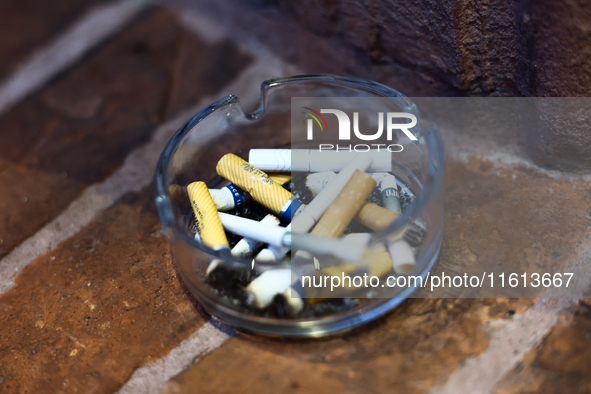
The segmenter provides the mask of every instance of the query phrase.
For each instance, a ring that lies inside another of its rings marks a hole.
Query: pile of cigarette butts
[[[410,274],[415,267],[417,253],[425,239],[426,225],[419,219],[396,231],[381,237],[379,242],[372,241],[372,234],[388,227],[406,208],[414,198],[413,193],[392,174],[391,152],[386,151],[352,152],[340,151],[322,152],[300,149],[251,149],[247,161],[231,153],[224,155],[217,164],[216,172],[230,183],[219,189],[211,189],[203,182],[193,182],[186,187],[193,213],[191,225],[195,239],[217,252],[218,258],[210,260],[205,273],[205,281],[225,303],[257,315],[272,317],[316,317],[348,310],[359,304],[361,298],[367,298],[380,288],[343,286],[335,290],[325,283],[319,286],[323,279],[332,276],[367,274],[384,280],[387,276]],[[249,264],[224,263],[225,256],[249,260]],[[308,283],[300,281],[307,276]]]

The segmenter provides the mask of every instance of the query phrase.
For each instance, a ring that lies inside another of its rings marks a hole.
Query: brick
[[[334,390],[347,393],[369,392],[373,393],[402,392],[425,393],[432,386],[445,380],[462,361],[485,350],[488,344],[485,332],[482,328],[485,321],[503,317],[508,311],[524,307],[519,300],[476,300],[422,299],[408,302],[384,319],[356,332],[335,338],[315,341],[295,342],[267,341],[238,337],[229,340],[217,350],[209,354],[193,367],[181,374],[168,385],[168,394],[199,393],[226,393],[239,392],[248,393],[301,392],[319,393]]]
[[[28,169],[22,166],[12,165],[0,161],[0,259],[25,238],[32,234],[55,216],[56,212],[60,212],[68,206],[72,197],[81,190],[82,185],[69,178],[59,174],[46,173],[42,171]]]
[[[356,60],[359,68],[373,62],[373,77],[388,77],[379,68],[412,70],[408,95],[418,95],[421,90],[432,90],[436,95],[586,96],[591,88],[589,53],[590,32],[585,28],[591,12],[591,7],[586,2],[520,1],[420,1],[409,5],[397,0],[377,0],[370,2],[358,0],[326,1],[305,0],[296,3],[282,0],[278,0],[279,5],[305,28],[316,34],[318,39],[333,40],[333,46],[352,46],[357,49]],[[419,89],[412,92],[417,84]]]
[[[160,232],[160,225],[152,199],[151,188],[147,187],[141,191],[127,196],[74,236],[51,252],[39,258],[21,272],[14,287],[0,297],[0,393],[52,393],[56,392],[83,393],[112,393],[125,383],[137,367],[163,356],[203,324],[204,320],[184,292],[176,275],[166,239]]]
[[[434,273],[467,272],[502,272],[512,267],[517,272],[562,272],[577,258],[581,244],[587,244],[591,236],[589,221],[581,212],[591,212],[591,202],[588,197],[591,189],[584,180],[574,181],[552,178],[532,168],[520,165],[511,169],[497,168],[489,161],[472,158],[466,163],[448,160],[446,164],[444,214],[444,237],[441,255]],[[515,296],[524,296],[522,292]]]
[[[277,54],[308,73],[327,73],[357,76],[385,84],[410,97],[487,96],[531,97],[589,97],[591,90],[591,32],[587,27],[591,14],[591,3],[579,1],[560,2],[543,0],[533,1],[514,0],[450,1],[423,0],[411,4],[398,0],[351,0],[331,1],[305,0],[299,1],[277,0],[270,2],[251,0],[248,5],[220,7],[217,16],[254,34]],[[571,111],[564,111],[564,103],[552,102],[550,108],[537,108],[529,122],[537,125],[517,136],[505,127],[497,131],[505,141],[518,142],[524,153],[538,166],[571,172],[588,173],[591,168],[591,138],[588,132],[590,115],[588,101],[579,101]],[[201,7],[208,11],[216,9],[212,0],[200,0]],[[476,128],[467,132],[475,136],[480,131]]]
[[[498,383],[494,391],[495,394],[507,394],[518,393],[522,394],[537,393],[588,393],[591,386],[591,354],[588,350],[591,346],[591,305],[589,300],[584,300],[569,310],[556,327],[552,329],[540,345],[528,353],[520,363]]]
[[[0,79],[4,79],[21,62],[37,48],[42,46],[74,22],[86,11],[91,7],[107,2],[103,0],[90,0],[86,1],[64,0],[57,2],[40,2],[32,0],[7,0],[0,3]]]
[[[396,392],[428,393],[434,386],[443,384],[455,370],[469,358],[479,355],[489,347],[490,322],[511,318],[527,311],[535,301],[531,299],[444,299],[411,299],[392,313],[366,327],[342,336],[316,341],[287,342],[258,340],[246,337],[233,338],[169,383],[167,391],[172,394],[222,392],[267,393],[291,391],[320,392],[335,390],[348,393],[371,392],[379,393]],[[508,260],[516,266],[532,269],[539,264],[553,264],[563,268],[576,259],[581,243],[588,243],[588,221],[579,213],[589,208],[589,186],[583,181],[553,179],[536,170],[522,166],[499,168],[487,160],[473,158],[466,162],[448,159],[445,177],[445,209],[444,242],[438,270],[456,264],[477,264],[490,271]]]
[[[19,202],[20,195],[2,203],[8,209],[0,211],[0,224],[5,245],[0,245],[4,254],[54,217],[79,195],[86,186],[105,179],[117,169],[131,150],[148,141],[154,129],[167,117],[172,117],[205,97],[211,96],[232,79],[251,59],[227,43],[206,45],[197,36],[179,26],[174,15],[161,9],[153,8],[138,17],[120,34],[97,48],[79,64],[61,75],[0,118],[0,159],[15,167],[1,178],[2,185],[14,190],[0,190],[0,195],[16,195],[30,189],[38,181],[38,195],[52,198],[30,198],[26,206]],[[27,219],[32,212],[40,213],[35,219]],[[206,64],[193,68],[189,67],[192,62]],[[178,91],[174,97],[182,97],[171,102],[171,94]],[[197,84],[186,87],[187,79]],[[20,182],[13,174],[19,174]]]
[[[195,39],[193,34],[186,32],[181,40],[179,53],[173,76],[175,83],[171,92],[166,114],[168,119],[181,110],[192,108],[197,104],[198,99],[206,97],[221,98],[214,95],[233,77],[238,74],[254,60],[248,55],[238,51],[233,43],[227,41],[223,41],[215,45],[208,45],[201,41]]]

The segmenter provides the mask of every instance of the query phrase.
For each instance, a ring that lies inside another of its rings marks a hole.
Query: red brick
[[[25,238],[31,235],[54,217],[56,213],[67,207],[71,200],[71,196],[79,192],[81,185],[69,178],[58,175],[30,169],[15,165],[9,165],[0,161],[0,258],[2,257]]]
[[[495,394],[561,393],[589,393],[591,389],[591,345],[591,304],[586,299],[570,310],[568,316],[550,331],[542,343],[535,349],[529,352],[519,364],[496,386]]]
[[[71,0],[49,1],[21,0],[5,0],[0,3],[0,79],[4,78],[21,62],[36,49],[46,44],[49,40],[57,35],[73,23],[86,11],[93,6],[106,2],[106,0],[91,0],[83,1]]]
[[[448,159],[445,172],[444,237],[440,259],[434,273],[490,272],[501,273],[513,269],[517,272],[539,273],[564,271],[578,256],[580,244],[587,241],[591,236],[588,219],[580,213],[591,210],[590,187],[587,182],[552,178],[532,168],[521,165],[511,169],[495,168],[492,162],[474,158],[466,163]],[[538,292],[531,296],[539,296],[545,289],[540,287]],[[520,291],[516,296],[523,296],[524,292]]]
[[[232,79],[251,59],[229,44],[206,45],[196,36],[179,25],[174,15],[160,9],[151,9],[135,19],[122,33],[97,48],[78,65],[58,77],[39,92],[29,97],[0,119],[0,159],[15,167],[0,178],[4,190],[0,190],[0,196],[9,197],[1,203],[6,208],[0,211],[1,247],[0,257],[57,215],[82,192],[85,186],[103,180],[117,169],[131,150],[146,142],[166,114],[170,117],[205,97],[212,95]],[[19,194],[30,191],[37,181],[37,197],[31,197],[26,205],[21,203]],[[182,99],[171,103],[171,93],[182,92]],[[196,82],[188,87],[186,80]],[[34,219],[29,216],[33,213],[38,213]],[[191,63],[201,64],[192,68]]]
[[[189,33],[185,33],[180,43],[179,57],[174,72],[174,84],[167,107],[166,114],[168,119],[180,110],[192,108],[197,104],[197,99],[212,95],[216,99],[221,98],[214,95],[228,82],[231,77],[240,73],[253,59],[249,56],[237,51],[235,45],[228,41],[223,41],[215,45],[208,45],[201,41],[197,40]]]
[[[524,303],[518,300],[476,300],[472,299],[450,300],[421,299],[408,302],[386,318],[363,329],[337,338],[309,341],[271,341],[242,337],[233,338],[172,381],[168,387],[168,394],[203,393],[267,393],[286,392],[321,393],[333,391],[341,393],[396,393],[400,392],[425,393],[435,384],[444,382],[451,373],[468,357],[477,355],[487,348],[488,342],[483,327],[484,322],[502,317],[510,310],[524,307]]]
[[[111,393],[125,383],[138,366],[164,356],[205,322],[182,289],[175,273],[166,238],[160,233],[160,226],[152,199],[151,188],[146,188],[140,192],[129,195],[77,234],[51,252],[39,258],[21,272],[14,287],[0,297],[0,393],[53,393],[57,392],[82,393]]]

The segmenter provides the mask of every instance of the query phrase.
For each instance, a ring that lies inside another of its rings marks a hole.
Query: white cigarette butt
[[[328,150],[320,151],[316,149],[251,149],[249,152],[249,163],[260,170],[267,171],[285,171],[308,172],[341,171],[359,152],[334,151]],[[391,171],[392,167],[392,153],[386,149],[378,150],[377,149],[359,153],[361,154],[371,158],[373,163],[368,168],[369,172]]]
[[[245,289],[254,297],[256,307],[261,309],[270,305],[277,294],[282,294],[291,287],[291,269],[288,268],[265,271],[251,282]]]
[[[231,253],[234,256],[243,258],[252,256],[251,255],[258,249],[264,245],[264,242],[251,238],[247,238],[243,238],[232,248]],[[279,219],[275,216],[271,214],[267,214],[259,223],[269,224],[273,226],[278,226],[280,223]]]
[[[416,262],[413,250],[409,244],[403,240],[398,241],[388,245],[388,249],[392,262],[393,268],[396,273],[404,275],[409,273],[415,268]]]

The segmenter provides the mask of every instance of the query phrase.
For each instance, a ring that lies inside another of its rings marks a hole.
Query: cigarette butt
[[[246,287],[246,291],[250,294],[256,307],[262,309],[268,307],[272,303],[275,296],[279,294],[284,295],[289,304],[292,309],[292,314],[299,312],[303,306],[303,303],[299,297],[293,297],[295,292],[291,290],[291,269],[286,268],[284,269],[275,269],[266,271],[256,278]]]
[[[385,246],[383,244],[375,245],[374,247],[367,251],[363,261],[367,262],[368,275],[371,276],[381,277],[385,275],[393,269],[393,264],[389,253]]]
[[[295,315],[303,309],[304,305],[303,301],[300,296],[295,290],[291,288],[286,289],[283,294],[291,310],[291,315]]]
[[[203,244],[216,250],[229,249],[229,245],[222,225],[217,211],[206,184],[203,182],[194,182],[188,185],[187,190],[195,216],[195,224]]]
[[[231,183],[219,189],[209,189],[211,196],[218,211],[225,212],[245,205],[253,198],[248,194]],[[269,174],[269,178],[281,185],[285,184],[291,180],[291,174],[279,173],[272,174],[274,175]]]
[[[270,246],[260,251],[255,257],[255,261],[260,262],[273,262],[281,260],[291,249],[290,247],[281,246],[269,245]]]
[[[340,237],[361,208],[372,191],[376,184],[375,180],[370,176],[364,172],[356,170],[332,204],[328,208],[311,232],[312,235],[323,237]]]
[[[403,240],[398,241],[388,245],[388,251],[392,260],[392,265],[396,273],[401,274],[408,274],[415,268],[416,262],[413,250],[407,242]]]
[[[218,211],[225,212],[245,205],[248,199],[248,195],[243,191],[239,189],[235,186],[233,184],[229,184],[220,189],[209,189],[210,194],[214,202],[215,207]]]
[[[267,223],[263,223],[250,219],[229,214],[220,212],[218,214],[224,229],[238,235],[265,243],[278,246],[290,246],[291,242],[291,236],[286,227],[280,227]]]
[[[371,203],[365,203],[355,217],[355,220],[359,223],[375,231],[379,231],[385,228],[396,219],[399,215],[387,209]]]
[[[366,247],[363,255],[360,259],[367,268],[369,276],[373,276],[382,277],[393,269],[392,261],[386,247],[382,244],[375,245],[371,247],[367,248],[372,234],[368,233],[351,233],[344,236],[343,239],[347,243],[355,243]]]
[[[357,154],[338,174],[333,180],[329,182],[326,186],[294,219],[293,227],[295,232],[300,233],[305,233],[309,231],[333,202],[342,190],[353,174],[357,170],[365,171],[372,164],[372,159],[369,155]]]
[[[353,243],[361,245],[367,245],[369,242],[371,238],[372,234],[370,233],[349,233],[343,237],[343,241],[344,240],[348,243]]]
[[[270,179],[268,175],[234,154],[226,154],[221,158],[216,167],[217,173],[250,194],[255,200],[278,216],[282,219],[287,221],[291,221],[292,213],[296,213],[298,209],[302,207],[302,203],[289,192],[281,186]]]
[[[249,152],[249,162],[254,166],[263,170],[274,171],[316,172],[331,171],[341,171],[347,164],[358,152],[348,152],[333,150],[328,150],[320,151],[316,149],[251,149]],[[367,170],[371,172],[382,171],[391,171],[392,167],[392,153],[385,149],[381,150],[374,149],[367,152],[360,153],[371,158],[372,164]]]
[[[319,255],[330,255],[338,259],[350,262],[359,262],[364,253],[371,235],[368,233],[358,233],[356,234],[349,234],[342,238],[334,238],[320,237],[309,234],[292,234],[292,248],[298,250],[295,255],[305,258],[309,258]]]
[[[269,172],[267,173],[269,177],[269,178],[275,182],[276,183],[282,186],[291,181],[292,175],[291,177],[291,173],[285,172]]]
[[[329,182],[333,180],[337,175],[334,171],[323,172],[315,173],[308,175],[306,179],[306,186],[310,191],[313,197],[317,195],[327,186]]]
[[[402,213],[399,194],[398,187],[395,176],[389,173],[373,173],[373,178],[378,182],[384,207],[398,214]]]
[[[251,238],[243,238],[232,248],[231,253],[233,256],[245,258],[245,257],[249,257],[257,250],[265,244],[258,240]],[[275,226],[279,226],[280,222],[278,218],[272,214],[268,214],[259,222],[262,223],[267,224]]]
[[[261,262],[272,262],[281,260],[291,249],[291,247],[270,245],[268,247],[260,251],[256,256],[254,261]],[[285,231],[291,231],[291,223],[285,227]]]

